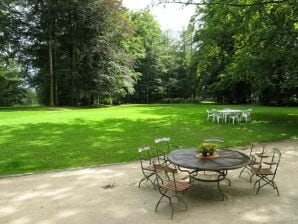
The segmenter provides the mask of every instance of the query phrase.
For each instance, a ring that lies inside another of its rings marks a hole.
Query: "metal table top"
[[[200,171],[215,171],[230,170],[240,168],[245,166],[249,163],[250,157],[240,152],[226,149],[218,150],[219,157],[215,158],[198,158],[195,156],[197,152],[197,148],[185,148],[187,149],[182,149],[171,152],[168,156],[168,160],[177,166],[186,168],[193,169]]]

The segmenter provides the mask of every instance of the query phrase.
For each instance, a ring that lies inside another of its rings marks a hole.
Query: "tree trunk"
[[[53,57],[54,63],[54,101],[55,105],[59,105],[58,86],[57,66],[57,54],[56,37],[57,19],[56,15],[53,20],[53,47],[54,59]],[[57,8],[57,0],[55,0],[54,3],[55,7],[54,8],[54,12]]]
[[[74,86],[75,75],[76,65],[76,38],[77,26],[77,22],[76,9],[74,9],[73,13],[72,22],[71,20],[72,26],[72,30],[71,37],[72,41],[71,42],[72,46],[71,55],[71,104],[74,105],[75,98],[74,93],[75,93]],[[75,5],[74,7],[76,7]]]
[[[52,53],[53,49],[53,45],[52,26],[52,1],[50,0],[48,0],[48,49],[49,63],[49,67],[50,85],[50,91],[49,106],[54,106],[54,82],[53,65],[53,55]]]

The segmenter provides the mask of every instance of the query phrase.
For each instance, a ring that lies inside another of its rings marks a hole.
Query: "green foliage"
[[[21,86],[20,69],[16,62],[12,60],[4,60],[4,58],[0,56],[0,105],[7,106],[9,106],[20,103],[25,93],[25,89]]]
[[[202,104],[203,105],[179,104],[175,105],[125,105],[99,109],[57,108],[0,108],[0,174],[21,173],[96,165],[136,160],[138,156],[137,147],[144,145],[154,145],[153,139],[164,136],[170,136],[173,144],[185,147],[197,147],[198,142],[207,137],[214,136],[222,136],[225,140],[221,147],[247,146],[254,141],[265,142],[286,139],[297,138],[298,114],[298,107],[289,108],[256,106],[247,105],[243,106]],[[251,122],[234,125],[230,123],[219,125],[206,120],[206,109],[221,109],[226,107],[238,109],[253,109]]]
[[[55,0],[9,1],[6,5],[10,15],[11,27],[20,24],[19,29],[13,32],[10,40],[12,49],[18,52],[18,57],[29,74],[28,80],[36,89],[42,103],[49,104],[52,97],[56,105],[90,105],[109,97],[116,101],[128,94],[134,93],[134,86],[137,76],[133,69],[133,57],[126,52],[125,39],[130,39],[130,32],[127,20],[125,16],[125,11],[118,0],[89,0],[79,1],[73,0],[67,1]]]
[[[180,43],[176,42],[169,37],[168,32],[162,32],[159,26],[149,11],[145,11],[141,12],[130,12],[129,16],[134,32],[134,37],[132,40],[136,46],[132,49],[138,49],[138,51],[143,53],[137,54],[136,61],[135,60],[134,68],[140,75],[139,79],[135,87],[136,91],[134,95],[128,98],[128,101],[133,102],[150,103],[155,102],[168,101],[162,99],[181,98],[187,98],[191,96],[187,90],[186,92],[187,86],[186,69],[184,67],[184,61],[182,54]],[[135,40],[138,40],[137,44]]]
[[[19,95],[20,85],[35,89],[41,103],[48,105],[98,105],[103,103],[118,104],[125,102],[151,103],[158,102],[183,102],[195,99],[213,100],[222,103],[256,103],[280,105],[297,105],[298,80],[297,19],[297,5],[295,0],[265,2],[258,0],[221,1],[217,0],[208,2],[182,1],[184,4],[198,4],[197,13],[192,17],[188,27],[182,32],[180,41],[175,41],[169,37],[168,32],[162,32],[158,24],[148,10],[137,12],[130,12],[123,8],[120,0],[71,0],[67,1],[57,0],[2,0],[0,4],[0,55],[7,65],[1,65],[1,74],[2,88],[6,94],[2,95],[1,105],[15,104],[22,97]],[[8,73],[13,73],[13,66],[9,67],[12,62],[21,67],[17,81],[8,80]],[[4,98],[9,100],[4,102]]]
[[[199,147],[198,152],[203,153],[214,153],[215,151],[217,146],[215,144],[209,143],[202,143]]]
[[[203,27],[197,31],[195,38],[198,47],[193,59],[196,63],[197,67],[196,71],[200,82],[199,86],[199,90],[202,96],[215,98],[218,102],[238,103],[259,102],[266,104],[272,104],[281,105],[288,104],[290,98],[296,98],[298,87],[297,77],[298,70],[296,61],[298,60],[297,47],[297,28],[295,28],[297,14],[297,4],[293,1],[285,1],[279,4],[253,4],[248,7],[233,7],[227,4],[212,4],[202,8],[198,8],[198,16],[202,17]],[[249,3],[257,3],[257,0],[253,0]]]

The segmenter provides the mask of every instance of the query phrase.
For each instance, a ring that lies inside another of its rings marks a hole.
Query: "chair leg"
[[[178,201],[178,203],[182,202],[185,206],[186,211],[188,208],[187,204],[184,199],[180,196],[179,196],[176,194],[171,197],[176,197]]]
[[[239,177],[240,179],[242,174],[246,168],[245,166],[244,169],[243,167],[239,174]]]
[[[147,179],[148,178],[144,177],[140,180],[138,187],[140,188],[140,186],[143,181]]]
[[[171,215],[171,219],[173,219],[174,210],[171,198],[169,198],[170,202],[170,206],[172,210]]]
[[[259,184],[256,194],[258,194],[260,189],[265,186],[269,184],[268,182],[264,183],[266,184],[260,185],[260,181]]]
[[[273,180],[273,186],[276,191],[277,191],[279,197],[280,195],[279,190],[275,182]]]
[[[259,179],[255,182],[254,187],[255,188],[257,183],[261,184],[260,183],[261,179]]]
[[[144,176],[140,181],[138,187],[140,187],[141,183],[145,180],[150,181],[153,186],[155,186],[154,182],[149,178],[155,174],[153,173],[151,173],[151,174],[147,176],[144,174]]]
[[[252,183],[252,179],[254,175],[254,173],[250,173],[249,176],[250,174],[250,183]]]
[[[278,196],[280,196],[279,190],[275,182],[273,181],[275,180],[264,179],[266,178],[263,179],[266,183],[259,187],[258,191],[263,187],[269,184],[270,185],[277,191]]]
[[[163,194],[156,205],[155,212],[157,212],[158,207],[161,201],[164,196]]]
[[[188,210],[188,206],[184,199],[180,197],[181,203],[182,201],[185,206],[185,209]]]
[[[222,196],[222,200],[224,200],[224,194],[220,187],[220,178],[224,175],[219,174],[218,177],[217,185],[218,189],[220,192]]]
[[[243,172],[244,174],[244,172],[247,173],[250,177],[250,184],[252,181],[253,174],[250,169],[246,166],[247,167],[242,168],[241,173],[240,171],[239,178],[240,178]]]

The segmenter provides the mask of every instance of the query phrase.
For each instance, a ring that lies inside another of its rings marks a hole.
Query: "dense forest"
[[[197,8],[187,27],[181,34],[179,40],[174,39],[161,29],[149,10],[132,12],[123,7],[121,0],[0,0],[0,106],[6,106],[37,103],[52,106],[86,106],[106,104],[133,103],[154,103],[158,102],[169,103],[212,101],[220,103],[258,103],[266,105],[298,105],[298,5],[296,0],[267,1],[263,0],[191,1],[164,1],[168,4],[196,4]]]

